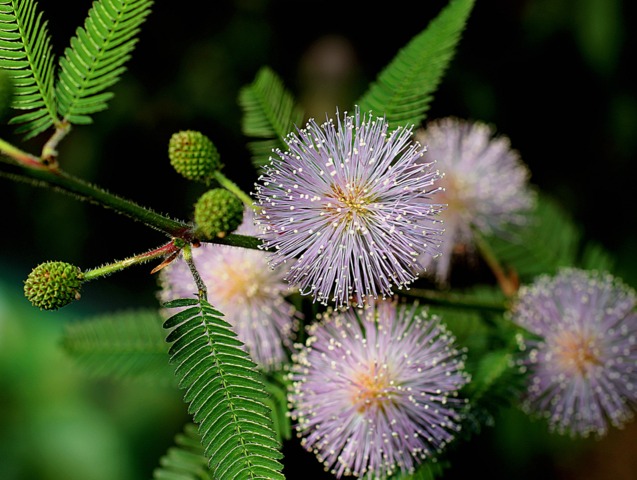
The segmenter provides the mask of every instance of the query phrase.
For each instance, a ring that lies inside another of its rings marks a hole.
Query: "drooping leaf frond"
[[[171,330],[166,341],[171,344],[169,355],[181,388],[185,390],[184,400],[189,404],[189,412],[198,426],[205,457],[209,460],[213,478],[234,479],[283,479],[280,446],[272,427],[271,411],[263,401],[268,395],[256,366],[251,360],[229,324],[221,319],[222,314],[205,301],[183,299],[167,303],[163,307],[182,309],[164,323],[164,328]]]
[[[474,4],[474,0],[452,0],[429,24],[426,29],[412,39],[380,73],[376,80],[358,102],[362,112],[371,111],[376,115],[385,116],[392,127],[403,126],[420,125],[425,118],[434,94],[455,52],[470,13]]]
[[[172,368],[168,363],[168,347],[165,340],[161,316],[154,310],[123,311],[67,324],[62,340],[64,349],[84,372],[93,377],[109,377],[120,380],[131,380],[148,382],[160,385],[167,385],[175,382]]]
[[[47,23],[43,18],[42,13],[37,11],[37,3],[33,0],[0,0],[0,68],[5,69],[11,76],[14,86],[13,108],[27,111],[11,118],[10,123],[18,125],[15,132],[24,134],[26,139],[35,136],[58,122],[54,93],[54,61],[50,39],[47,29]]]
[[[196,425],[189,423],[184,427],[184,431],[175,437],[175,446],[169,448],[167,452],[160,460],[160,466],[153,471],[153,480],[213,480],[212,472],[208,468],[208,462],[204,454],[204,450],[201,443],[201,438],[197,430]]]
[[[284,138],[296,126],[300,127],[303,119],[303,114],[300,108],[296,105],[293,97],[285,88],[281,79],[268,67],[263,67],[258,72],[253,82],[240,90],[239,97],[239,103],[243,110],[242,131],[246,136],[258,139],[247,144],[252,154],[252,162],[256,169],[268,163],[269,156],[274,148],[285,148]]]
[[[61,116],[70,123],[83,124],[91,123],[92,119],[89,115],[107,108],[107,102],[114,93],[105,91],[117,82],[125,69],[124,63],[129,59],[138,39],[139,27],[149,14],[153,0],[99,0],[94,2],[83,27],[79,27],[65,51],[65,56],[60,59],[60,76],[55,90]]]

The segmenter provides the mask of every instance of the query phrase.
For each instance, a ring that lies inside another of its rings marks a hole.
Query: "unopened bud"
[[[220,156],[215,146],[209,138],[200,132],[191,130],[185,130],[173,134],[170,139],[168,152],[171,164],[178,173],[187,179],[204,183],[208,183],[213,176],[215,172],[221,168]]]
[[[237,229],[243,219],[243,213],[244,209],[242,201],[234,194],[228,190],[221,188],[215,188],[204,193],[199,199],[195,205],[194,219],[197,227],[197,232],[209,239],[216,237],[221,238]]]
[[[79,267],[64,262],[53,261],[43,263],[34,268],[28,276],[25,282],[24,289],[25,296],[34,306],[44,310],[55,310],[64,306],[80,298],[80,288],[83,281],[83,274]]]

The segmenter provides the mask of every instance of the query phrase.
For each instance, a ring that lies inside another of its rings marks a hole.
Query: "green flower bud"
[[[244,209],[242,201],[234,194],[228,190],[221,188],[215,188],[204,193],[199,199],[195,205],[194,219],[197,226],[197,232],[208,239],[215,237],[221,238],[237,229],[242,222]]]
[[[64,262],[51,261],[40,264],[32,270],[25,282],[24,289],[25,296],[35,307],[39,307],[42,310],[55,310],[64,306],[80,298],[80,288],[83,281],[83,274],[80,268]]]
[[[178,173],[190,180],[208,183],[213,176],[215,172],[221,168],[220,156],[215,146],[209,138],[198,131],[187,130],[175,133],[170,138],[168,151],[171,164]]]

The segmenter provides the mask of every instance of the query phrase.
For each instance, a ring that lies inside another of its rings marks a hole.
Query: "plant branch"
[[[148,262],[155,259],[167,257],[174,259],[184,245],[180,240],[173,240],[160,247],[142,254],[137,255],[96,268],[83,272],[84,280],[88,281],[115,273],[131,266]],[[154,273],[158,269],[153,269]]]
[[[481,255],[493,273],[503,293],[508,297],[514,296],[519,287],[519,282],[514,272],[507,273],[488,244],[477,230],[474,230],[474,239],[477,247]]]
[[[57,163],[53,165],[47,165],[39,159],[3,142],[0,145],[0,151],[9,155],[15,160],[13,164],[17,172],[3,172],[1,173],[13,179],[25,181],[37,186],[47,187],[63,192],[80,199],[112,209],[119,213],[139,221],[172,237],[189,238],[192,225],[178,220],[174,220],[139,205],[131,201],[115,195],[103,189],[71,175],[59,169]]]
[[[13,163],[17,164],[26,168],[36,169],[40,170],[41,169],[48,170],[54,168],[51,164],[33,155],[23,151],[2,139],[0,139],[0,152],[13,160]]]

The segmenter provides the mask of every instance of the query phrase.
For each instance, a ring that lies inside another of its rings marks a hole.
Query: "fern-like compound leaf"
[[[60,58],[60,74],[56,89],[56,97],[59,104],[60,115],[68,122],[78,124],[92,123],[90,115],[107,108],[107,103],[114,93],[105,91],[118,81],[125,70],[124,64],[128,61],[137,42],[140,26],[151,11],[153,0],[99,0],[94,2],[83,27],[79,27],[70,42],[70,46],[66,48],[64,57]]]
[[[25,111],[10,119],[10,123],[17,124],[16,132],[24,134],[26,139],[32,137],[59,122],[54,95],[54,59],[46,22],[43,18],[42,13],[37,11],[37,3],[33,0],[0,0],[0,67],[10,73],[14,86],[13,108]]]
[[[64,348],[81,370],[91,377],[106,377],[124,381],[135,381],[160,385],[168,385],[175,382],[172,368],[167,361],[168,347],[166,343],[162,323],[163,319],[156,310],[132,310],[97,316],[67,324],[62,338]]]
[[[160,466],[153,471],[153,480],[213,480],[212,472],[208,468],[208,462],[204,454],[204,450],[201,444],[201,438],[197,430],[196,425],[189,423],[184,427],[184,431],[175,437],[175,446],[170,447],[167,452],[160,460]]]
[[[391,126],[403,126],[420,125],[425,118],[434,94],[453,57],[470,13],[474,4],[474,0],[451,0],[449,4],[430,22],[426,29],[412,39],[381,72],[358,103],[362,112],[372,111],[374,115],[385,116]]]
[[[185,391],[184,399],[189,405],[188,410],[197,426],[205,456],[209,461],[212,477],[231,480],[254,479],[283,479],[280,446],[273,429],[271,412],[264,400],[268,395],[259,372],[229,324],[222,319],[222,314],[215,310],[207,301],[182,299],[166,303],[164,308],[180,308],[178,312],[163,323],[170,332],[166,341],[171,344],[169,355],[181,388]]]
[[[257,139],[247,144],[252,154],[252,162],[256,169],[268,163],[273,148],[285,148],[284,138],[296,126],[300,127],[303,119],[302,110],[297,106],[291,93],[285,87],[279,76],[268,67],[263,67],[257,74],[254,81],[249,85],[242,88],[239,94],[239,103],[243,110],[242,131],[245,135]]]

